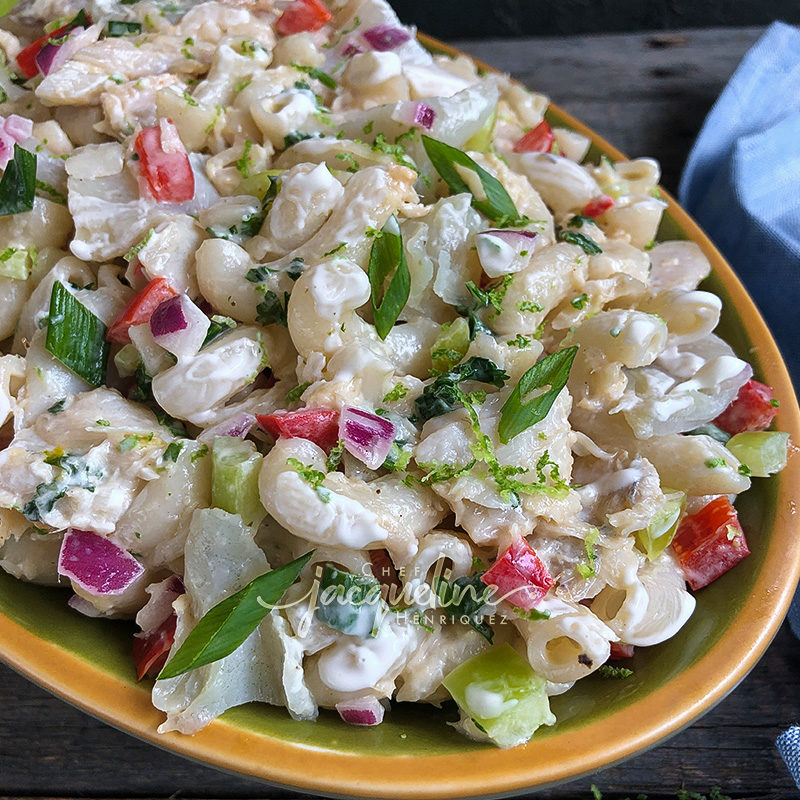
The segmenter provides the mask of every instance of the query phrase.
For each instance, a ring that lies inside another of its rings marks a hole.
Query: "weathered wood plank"
[[[546,94],[631,157],[647,155],[661,160],[666,189],[674,190],[687,154],[707,112],[746,51],[762,32],[761,28],[680,31],[666,34],[639,34],[453,42],[455,46],[501,70],[508,72],[531,88]]]
[[[202,798],[264,797],[265,787],[259,783],[215,772],[136,740],[64,704],[3,666],[0,670],[0,793],[13,796],[53,794],[90,797],[131,796],[181,796]],[[800,644],[785,626],[758,667],[731,696],[696,724],[656,748],[624,764],[609,769],[593,777],[536,794],[544,800],[590,798],[589,787],[593,782],[608,796],[646,792],[654,799],[672,796],[677,789],[705,792],[717,784],[733,797],[766,800],[788,800],[798,795],[773,743],[780,730],[800,717]],[[281,790],[266,790],[269,797],[280,798],[296,796]]]

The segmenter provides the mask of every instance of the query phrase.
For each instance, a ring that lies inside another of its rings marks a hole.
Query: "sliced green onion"
[[[60,281],[54,283],[51,295],[47,332],[45,345],[47,350],[67,367],[94,387],[104,384],[109,350],[109,345],[106,339],[106,325],[76,299]]]
[[[158,679],[172,678],[196,668],[220,660],[236,650],[258,626],[295,580],[312,555],[312,551],[303,556],[256,578],[239,591],[223,600],[211,609],[203,616],[159,674]]]
[[[663,489],[665,494],[673,495],[678,494],[667,501],[655,514],[646,528],[635,533],[636,539],[650,561],[656,559],[666,548],[671,542],[677,530],[679,522],[686,505],[686,495],[682,493],[676,493],[671,490]]]
[[[0,216],[16,214],[31,210],[33,206],[36,186],[36,168],[37,156],[15,144],[13,158],[7,164],[0,183]]]
[[[212,505],[233,514],[239,514],[246,525],[254,525],[262,520],[266,512],[260,501],[258,485],[258,477],[263,458],[257,451],[254,444],[234,437],[222,436],[215,438],[212,449]]]
[[[787,461],[788,433],[770,431],[771,432],[745,432],[734,435],[728,442],[726,447],[738,460],[748,468],[753,477],[767,477],[782,470],[786,465]]]
[[[465,317],[460,317],[453,321],[442,324],[440,332],[431,348],[431,356],[433,369],[439,373],[446,372],[463,359],[469,347],[470,341],[469,324]]]
[[[711,423],[706,423],[688,432],[688,435],[706,435],[726,445],[732,436],[730,434]]]
[[[353,574],[336,568],[327,563],[322,576],[315,615],[321,622],[343,633],[363,638],[375,636],[378,623],[378,613],[381,607],[381,584],[371,576]]]
[[[371,289],[371,300],[376,330],[381,339],[386,338],[406,304],[410,291],[410,274],[406,260],[400,229],[396,217],[390,216],[379,235],[375,235],[370,254],[368,272]]]
[[[463,151],[439,141],[423,135],[422,140],[424,148],[435,169],[449,187],[453,194],[470,193],[473,197],[472,206],[492,220],[499,227],[511,227],[524,224],[527,220],[520,216],[513,201],[503,186],[501,182],[480,166]]]
[[[501,410],[498,434],[501,442],[505,444],[517,435],[546,417],[557,397],[567,382],[578,347],[573,346],[556,352],[539,361],[522,376]],[[544,388],[550,386],[548,390],[523,404],[524,398],[536,389]]]
[[[537,674],[526,660],[509,645],[505,644],[482,653],[459,665],[445,677],[442,683],[465,714],[498,745],[505,748],[515,746],[528,740],[541,725],[552,725],[556,720],[550,710],[545,678]]]

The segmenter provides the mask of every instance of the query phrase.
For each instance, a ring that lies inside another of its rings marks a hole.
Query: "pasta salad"
[[[548,701],[593,673],[624,676],[626,659],[677,634],[696,608],[694,594],[750,554],[733,502],[739,493],[785,466],[789,435],[769,430],[779,402],[715,331],[723,303],[699,285],[711,268],[695,242],[656,240],[663,211],[655,160],[588,160],[589,139],[545,120],[548,99],[469,61],[429,54],[383,0],[243,0],[186,4],[156,0],[23,0],[3,21],[0,37],[0,567],[21,580],[72,587],[69,604],[77,614],[137,619],[133,658],[139,678],[153,677],[152,703],[166,715],[160,731],[197,732],[230,707],[256,700],[284,707],[299,721],[333,708],[352,725],[377,725],[393,701],[458,705],[457,729],[474,739],[515,747],[555,720]]]

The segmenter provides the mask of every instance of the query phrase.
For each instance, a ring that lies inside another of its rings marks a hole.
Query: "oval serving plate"
[[[0,572],[0,657],[18,671],[66,701],[120,729],[176,753],[215,767],[288,787],[332,795],[405,798],[464,798],[503,794],[562,782],[616,763],[654,745],[693,722],[731,691],[763,654],[786,614],[800,571],[800,537],[795,533],[794,508],[800,493],[800,459],[794,454],[783,472],[769,480],[758,480],[737,504],[753,555],[699,594],[697,610],[679,634],[664,644],[636,651],[633,676],[623,682],[592,677],[580,681],[569,693],[551,699],[559,723],[538,733],[528,745],[505,751],[466,740],[445,724],[455,717],[429,706],[395,705],[384,724],[374,730],[348,727],[334,714],[324,711],[317,722],[293,722],[284,709],[253,704],[234,709],[193,737],[155,732],[163,717],[149,702],[150,683],[137,684],[131,657],[132,624],[85,618],[66,607],[67,591],[26,584]],[[757,377],[774,387],[781,404],[776,426],[800,443],[800,413],[788,374],[767,327],[736,275],[690,217],[664,192],[669,205],[659,232],[661,239],[694,239],[714,266],[706,285],[723,299],[724,311],[719,331],[740,355],[752,362]],[[590,159],[604,154],[617,161],[625,156],[556,106],[549,106],[548,120],[591,137]],[[458,56],[454,49],[421,34],[420,41],[433,52]]]

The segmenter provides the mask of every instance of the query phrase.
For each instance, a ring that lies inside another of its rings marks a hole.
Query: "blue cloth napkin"
[[[697,220],[733,266],[755,300],[777,340],[796,386],[800,386],[800,349],[797,330],[800,317],[800,30],[778,21],[772,24],[746,55],[707,117],[688,159],[679,188],[680,202]],[[777,739],[777,746],[800,789],[800,727],[791,727]],[[793,631],[800,638],[800,589],[788,616]]]

